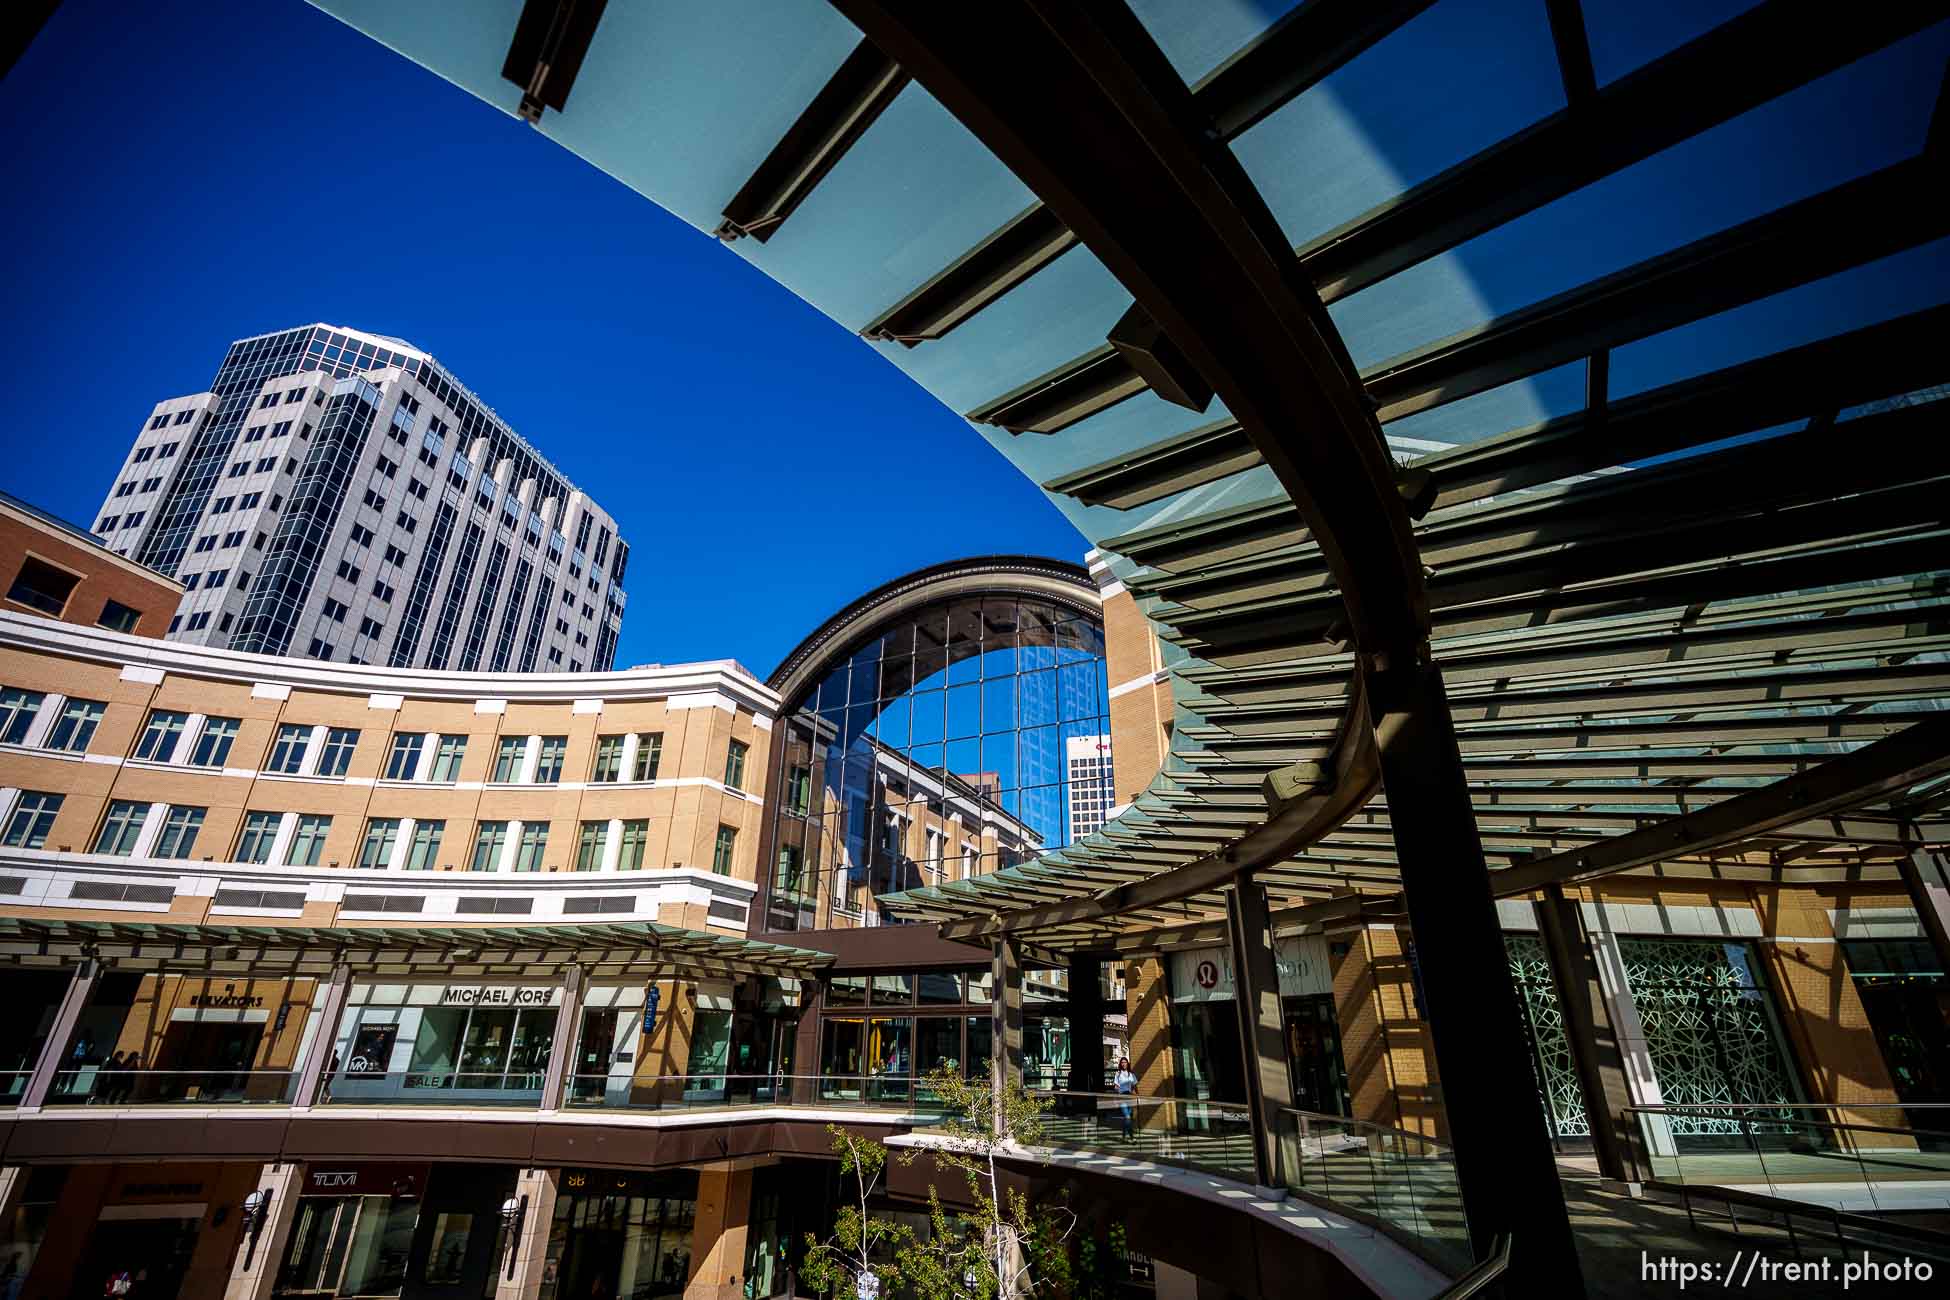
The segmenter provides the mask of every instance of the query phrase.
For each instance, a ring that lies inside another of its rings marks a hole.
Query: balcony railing
[[[1637,1161],[1645,1178],[1676,1185],[1741,1188],[1857,1213],[1901,1212],[1940,1206],[1950,1183],[1950,1104],[1726,1104],[1632,1107],[1625,1110],[1639,1125]]]
[[[94,1105],[179,1105],[290,1104],[295,1097],[296,1073],[290,1070],[191,1070],[119,1069],[107,1064],[56,1071],[44,1103],[49,1106]]]
[[[640,1077],[582,1074],[571,1077],[563,1103],[568,1108],[640,1111],[722,1109],[761,1106],[804,1106],[826,1108],[911,1110],[935,1103],[923,1079],[902,1075],[849,1075],[725,1074]]]

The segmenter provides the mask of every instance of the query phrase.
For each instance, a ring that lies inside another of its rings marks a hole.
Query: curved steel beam
[[[767,685],[781,694],[784,713],[796,707],[797,695],[850,652],[865,635],[926,606],[958,596],[1004,592],[1042,597],[1095,618],[1101,618],[1101,599],[1094,581],[1084,567],[1060,560],[1028,556],[994,556],[948,562],[919,570],[871,590],[827,619],[797,645],[767,679]]]
[[[1206,124],[1190,93],[1143,26],[1120,4],[1049,0],[999,0],[979,6],[899,4],[888,0],[833,0],[834,5],[905,69],[1025,182],[1117,278],[1243,426],[1305,517],[1343,591],[1353,641],[1366,651],[1412,655],[1425,639],[1428,620],[1415,544],[1387,449],[1350,357],[1265,203],[1239,163]]]
[[[1275,802],[1270,777],[1268,796],[1274,810],[1267,820],[1212,852],[1170,870],[1110,888],[1101,893],[940,925],[942,938],[970,941],[1005,933],[1018,934],[1084,921],[1103,919],[1186,899],[1231,883],[1260,868],[1284,861],[1344,824],[1380,789],[1380,768],[1374,730],[1368,724],[1363,688],[1357,675],[1325,782],[1296,796]]]

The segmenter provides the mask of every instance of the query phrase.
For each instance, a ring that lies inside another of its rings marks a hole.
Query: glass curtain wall
[[[1087,832],[1101,816],[1098,783],[1070,777],[1070,750],[1108,756],[1108,699],[1101,620],[1044,600],[969,597],[935,606],[867,641],[789,706],[768,927],[783,930],[880,923],[876,897],[1017,865]]]

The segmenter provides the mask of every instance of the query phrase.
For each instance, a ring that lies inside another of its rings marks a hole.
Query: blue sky
[[[11,191],[0,222],[11,265],[0,296],[10,347],[0,375],[7,406],[0,488],[87,524],[152,402],[205,386],[232,338],[319,319],[400,336],[434,353],[619,519],[634,549],[619,664],[735,656],[763,675],[816,623],[868,587],[928,563],[969,554],[1028,551],[1079,560],[1086,543],[1036,489],[961,421],[853,337],[720,247],[539,135],[298,0],[150,5],[66,0],[0,88],[0,166]]]

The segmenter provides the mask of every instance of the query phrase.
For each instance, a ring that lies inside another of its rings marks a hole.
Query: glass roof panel
[[[1371,364],[1468,329],[1910,157],[1923,147],[1950,43],[1950,24],[1943,24],[1483,235],[1453,250],[1454,265],[1425,262],[1336,304],[1332,313],[1361,366]]]
[[[732,248],[782,284],[855,332],[1033,202],[1033,194],[932,97],[910,84],[766,243],[740,239]]]
[[[703,231],[716,229],[722,210],[861,38],[856,28],[820,0],[716,0],[708,5],[609,4],[563,112],[544,114],[542,132]],[[512,17],[497,27],[477,17],[470,26],[497,31],[501,47],[492,54],[498,72],[515,25]],[[518,12],[517,0],[495,0]]]
[[[1950,301],[1950,238],[1939,240],[1620,348],[1612,353],[1610,392],[1615,399]]]
[[[1189,4],[1182,0],[1132,0],[1130,7],[1187,84],[1193,84],[1254,39],[1295,6],[1296,0],[1202,0]]]
[[[1586,29],[1598,83],[1602,86],[1705,33],[1756,5],[1757,0],[1582,0]]]
[[[1077,246],[946,336],[910,349],[889,343],[875,344],[892,362],[954,410],[965,411],[1001,395],[1063,363],[1101,346],[1116,321],[1131,304],[1131,297],[1089,249]],[[1041,440],[1041,434],[1022,437]]]
[[[1532,0],[1447,0],[1434,6],[1234,141],[1232,147],[1293,244],[1304,243],[1563,106],[1563,95],[1543,6]]]
[[[1412,458],[1524,427],[1583,408],[1587,364],[1580,359],[1527,378],[1410,415],[1383,426],[1389,444]]]

